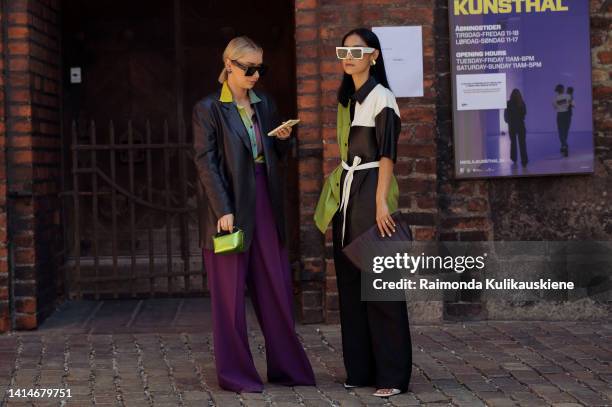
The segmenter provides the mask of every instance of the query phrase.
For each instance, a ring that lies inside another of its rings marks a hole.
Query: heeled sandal
[[[390,397],[401,393],[403,392],[399,389],[395,388],[378,388],[375,393],[371,394],[374,396],[381,397]]]

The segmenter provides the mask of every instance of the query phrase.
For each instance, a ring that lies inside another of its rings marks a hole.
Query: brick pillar
[[[601,0],[591,0],[591,39],[593,72],[592,76],[593,84],[593,106],[595,133],[595,143],[596,153],[608,172],[608,177],[612,169],[612,44],[610,32],[612,24],[612,2]],[[608,226],[608,233],[612,233],[612,227]]]
[[[302,281],[302,309],[305,322],[338,322],[338,302],[331,250],[331,229],[323,238],[314,225],[312,216],[324,177],[339,163],[339,152],[336,140],[336,94],[342,74],[342,68],[335,56],[335,49],[346,32],[357,27],[416,25],[423,25],[425,96],[420,98],[398,99],[402,120],[398,162],[395,169],[400,188],[400,209],[407,213],[413,226],[416,239],[427,240],[436,238],[437,211],[436,170],[436,104],[433,0],[408,0],[388,2],[383,0],[355,1],[336,1],[296,0],[296,33],[298,96],[298,113],[302,121],[298,138],[300,164],[299,169]]]
[[[5,153],[6,139],[5,100],[5,79],[3,74],[0,77],[0,180],[0,333],[8,331],[11,327],[10,314],[10,310],[8,253],[7,224],[6,176],[6,157]],[[4,30],[0,30],[0,72],[4,72],[5,68],[4,53],[4,44],[5,34]],[[6,20],[6,16],[4,8],[4,3],[0,1],[0,25],[3,25]]]
[[[300,232],[300,247],[301,305],[302,321],[306,323],[321,322],[324,318],[323,306],[325,289],[325,271],[323,238],[314,225],[312,219],[319,192],[322,185],[321,170],[322,166],[323,146],[321,135],[320,67],[319,63],[318,0],[296,0],[295,22],[296,26],[296,55],[298,115],[301,119],[298,138],[298,169]]]
[[[4,103],[6,171],[8,226],[11,276],[9,284],[12,291],[13,329],[34,329],[51,313],[55,304],[57,273],[56,256],[60,252],[61,234],[59,223],[59,186],[61,161],[60,146],[60,68],[58,14],[58,0],[14,0],[7,3],[3,21],[5,37]]]

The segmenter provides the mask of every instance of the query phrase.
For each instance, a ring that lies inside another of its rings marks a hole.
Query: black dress
[[[412,360],[411,344],[406,303],[402,301],[361,301],[360,270],[351,263],[342,252],[342,212],[338,211],[332,220],[333,234],[334,260],[337,277],[344,362],[347,373],[347,384],[359,386],[375,386],[379,388],[397,388],[406,392],[410,381]],[[359,156],[363,163],[377,161],[386,156],[396,162],[397,144],[401,126],[397,104],[391,91],[376,82],[375,78],[371,77],[351,98],[351,125],[348,141],[348,165],[352,164],[355,156]],[[376,223],[376,192],[378,180],[378,168],[354,171],[347,210],[344,240],[345,246]],[[340,184],[342,197],[344,181],[347,172],[343,171]]]

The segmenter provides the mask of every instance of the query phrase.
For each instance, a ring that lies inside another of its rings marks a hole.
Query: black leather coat
[[[217,233],[217,220],[225,214],[234,214],[234,225],[245,231],[245,248],[249,248],[253,235],[255,214],[255,165],[248,134],[236,106],[231,102],[220,102],[220,90],[195,103],[193,110],[193,137],[194,159],[198,175],[197,185],[200,238],[200,247],[213,250],[212,236]],[[260,91],[255,92],[262,101],[253,105],[261,131],[271,203],[281,243],[285,241],[285,225],[283,213],[283,195],[279,161],[291,144],[292,138],[285,140],[267,136],[268,132],[280,124],[277,108],[270,96]]]

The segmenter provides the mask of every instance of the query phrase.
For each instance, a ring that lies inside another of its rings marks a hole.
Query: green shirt
[[[236,104],[230,89],[226,81],[224,81],[219,101],[226,103],[231,102],[236,106],[243,123],[248,133],[255,162],[265,162],[263,154],[263,148],[261,154],[258,154],[257,142],[256,135],[252,119],[251,118],[244,107]],[[262,100],[257,96],[253,90],[249,90],[248,93],[251,104],[259,103]]]
[[[328,226],[340,206],[340,182],[343,169],[341,163],[333,170],[327,178],[324,185],[315,210],[314,218],[317,228],[324,234]],[[344,106],[338,103],[337,122],[337,142],[339,146],[340,154],[342,160],[347,162],[348,152],[348,141],[351,124],[349,106]],[[399,191],[398,182],[393,174],[391,181],[387,198],[388,209],[392,213],[396,211],[398,206]]]

